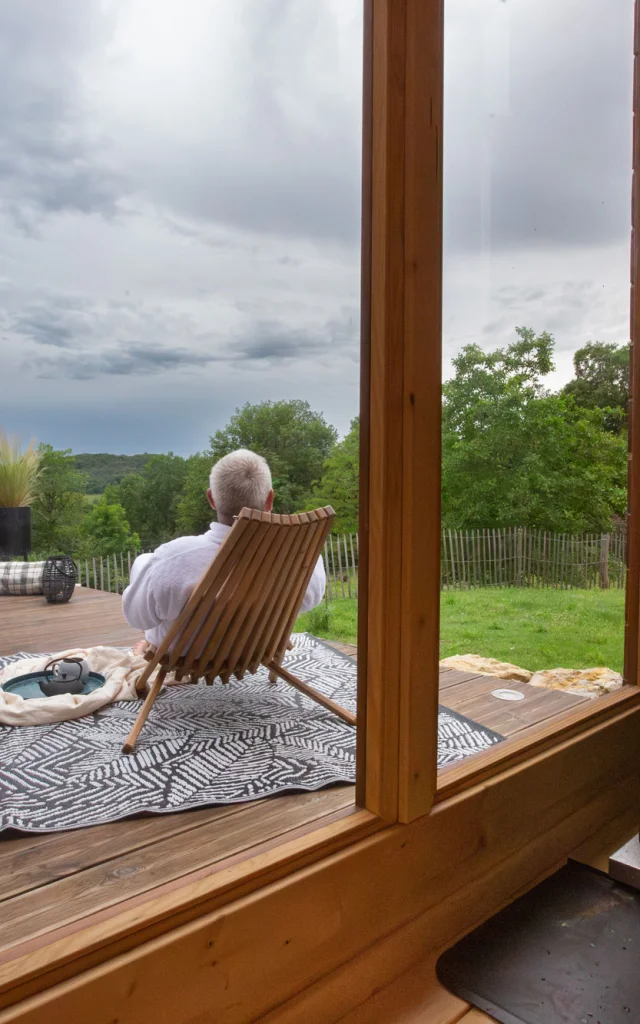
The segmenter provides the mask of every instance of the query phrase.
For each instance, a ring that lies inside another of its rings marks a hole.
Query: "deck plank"
[[[205,867],[213,866],[219,862],[341,809],[348,808],[353,802],[353,787],[346,786],[316,793],[305,794],[292,800],[285,796],[256,802],[249,808],[240,808],[223,819],[210,821],[183,834],[177,834],[81,870],[81,854],[77,869],[64,878],[46,884],[0,903],[0,952],[43,934],[63,927]],[[84,832],[75,832],[79,855]]]
[[[223,819],[247,809],[250,805],[235,804],[227,806],[128,820],[126,824],[120,821],[81,830],[15,839],[0,837],[0,901],[40,887],[122,855],[129,854],[172,836],[180,835],[183,841],[188,842],[187,832],[215,822],[219,828]]]
[[[129,647],[142,638],[141,632],[129,626],[123,616],[120,595],[80,588],[76,588],[71,601],[64,604],[49,604],[41,596],[0,597],[0,655],[6,656],[23,651],[31,653],[51,653],[76,647],[82,648],[100,645]]]
[[[64,926],[75,928],[88,915],[111,912],[122,900],[135,899],[190,872],[216,870],[224,860],[246,856],[256,844],[276,841],[279,835],[313,827],[313,823],[353,806],[355,787],[347,786],[308,794],[287,795],[248,803],[125,821],[68,833],[0,838],[0,909],[1,961],[10,960],[24,944],[45,942],[49,933]],[[123,619],[120,596],[78,588],[69,604],[48,606],[42,597],[0,598],[0,654],[47,652],[102,644],[127,647],[141,638]],[[441,703],[507,736],[545,721],[580,703],[580,698],[471,673],[441,669]],[[525,690],[526,696],[518,705],[506,704],[490,696],[491,689],[506,687]],[[356,646],[336,643],[334,647],[357,660]]]
[[[506,736],[512,736],[526,728],[543,723],[584,703],[587,697],[533,687],[528,684],[509,684],[508,688],[523,694],[523,699],[516,702],[503,701],[491,695],[491,690],[496,689],[495,679],[489,679],[489,687],[485,693],[475,693],[467,699],[464,692],[450,698],[450,690],[444,696],[444,703],[458,712]]]

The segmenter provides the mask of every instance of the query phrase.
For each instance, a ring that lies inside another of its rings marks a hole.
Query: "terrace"
[[[640,790],[639,733],[640,482],[639,345],[640,202],[635,174],[633,207],[631,421],[624,675],[630,686],[594,701],[522,686],[523,700],[504,705],[491,696],[495,678],[438,671],[442,561],[440,552],[444,5],[440,0],[367,0],[364,6],[364,46],[360,506],[357,783],[311,793],[121,822],[59,835],[13,836],[1,841],[0,1022],[95,1024],[266,1020],[280,1024],[427,1020],[432,1024],[479,1024],[490,1019],[437,984],[433,967],[440,953],[572,859],[607,869],[608,856],[637,832]],[[69,605],[48,609],[40,599],[8,599],[2,603],[2,653],[101,643],[129,645],[134,638],[122,621],[117,597],[80,590]],[[504,741],[437,773],[438,701],[503,734]],[[468,136],[468,164],[481,180],[484,140]],[[640,152],[640,120],[635,116],[634,153]],[[629,66],[640,51],[628,36]]]
[[[72,832],[30,835],[6,835],[0,841],[0,984],[5,991],[20,981],[18,966],[23,957],[120,914],[183,885],[217,874],[270,850],[284,841],[295,840],[356,814],[356,787],[345,785],[314,792],[273,797],[257,801],[116,822]],[[78,587],[70,604],[48,606],[40,596],[2,599],[2,653],[41,652],[96,645],[131,646],[139,637],[122,618],[120,596]],[[491,696],[491,691],[506,684],[493,677],[440,669],[440,703],[511,739],[525,740],[559,723],[566,715],[593,703],[586,698],[515,684],[525,697],[517,703],[505,703]],[[461,772],[459,765],[441,771],[441,781]],[[354,645],[335,644],[343,653],[357,657]],[[470,765],[482,755],[475,755],[462,763]]]

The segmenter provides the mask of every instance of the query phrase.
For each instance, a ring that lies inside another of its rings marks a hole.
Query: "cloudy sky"
[[[0,25],[0,426],[74,451],[196,451],[243,402],[301,396],[344,433],[358,402],[359,258],[362,0],[1,0]],[[518,324],[554,332],[559,350],[554,385],[570,377],[572,351],[589,339],[624,341],[627,336],[632,44],[632,0],[448,0],[446,25],[444,361],[471,340],[489,348],[510,341]]]

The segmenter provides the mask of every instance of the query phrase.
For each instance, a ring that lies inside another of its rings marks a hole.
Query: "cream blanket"
[[[98,646],[93,648],[68,650],[55,654],[56,659],[71,656],[87,659],[91,672],[96,672],[104,676],[106,681],[103,686],[86,695],[63,694],[59,696],[28,699],[2,690],[3,685],[12,679],[31,672],[42,671],[54,655],[25,659],[10,664],[0,671],[0,724],[13,726],[49,724],[84,717],[115,701],[138,699],[134,684],[147,663],[143,656],[109,647]],[[170,675],[166,681],[175,683],[175,679]],[[155,670],[148,685],[154,680]]]

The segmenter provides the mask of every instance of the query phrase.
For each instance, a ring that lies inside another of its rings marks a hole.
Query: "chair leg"
[[[354,726],[356,725],[356,716],[330,699],[319,692],[289,671],[273,661],[267,666],[270,672],[270,681],[272,675],[281,678],[308,696],[327,709],[331,711],[348,724]]]
[[[167,673],[165,669],[161,668],[148,694],[132,728],[123,746],[122,751],[125,754],[132,754],[139,735],[162,686],[165,677]]]
[[[269,674],[268,680],[270,685],[276,685],[278,681],[278,675],[275,671],[271,670]],[[287,649],[292,650],[294,646],[292,639],[290,639],[287,644]]]

